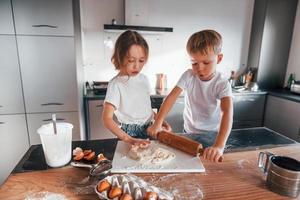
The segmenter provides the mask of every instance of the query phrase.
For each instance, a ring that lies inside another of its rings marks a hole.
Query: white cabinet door
[[[265,117],[264,126],[280,133],[300,142],[300,103],[272,96],[269,95],[267,99],[266,109],[265,113]]]
[[[103,103],[103,100],[97,100],[93,101],[89,101],[89,106],[90,132],[90,140],[101,139],[116,138],[116,136],[109,131],[109,130],[105,128],[102,122]]]
[[[15,36],[4,35],[0,35],[0,93],[1,91],[0,100],[0,114],[7,114],[24,113],[24,105],[22,91],[20,74],[18,61],[16,43]]]
[[[165,119],[170,125],[172,127],[172,131],[178,133],[182,133],[184,128],[183,126],[184,124],[183,118],[184,102],[184,97],[179,97],[176,101],[169,113],[167,115]]]
[[[2,152],[0,158],[0,186],[4,182],[16,165],[27,151],[29,147],[28,137],[26,125],[25,114],[20,115],[0,115],[0,152]]]
[[[44,124],[51,123],[51,113],[44,113],[40,114],[27,114],[27,120],[29,135],[30,145],[39,144],[41,144],[40,137],[37,132],[37,129],[41,127]],[[63,112],[59,113],[56,113],[57,122],[64,122],[71,123],[74,127],[73,126],[72,136],[72,140],[75,141],[80,140],[80,134],[79,121],[78,112]]]
[[[11,1],[9,0],[1,0],[0,3],[0,34],[15,34],[14,32],[13,19],[12,14]]]
[[[138,25],[136,26],[143,25],[149,25],[149,2],[151,1],[145,0],[126,0],[125,3],[125,21],[127,25]]]
[[[73,18],[72,5],[72,0],[16,0],[12,0],[13,4],[16,32],[17,34],[34,35],[55,35],[74,36]]]
[[[71,37],[53,37],[19,36],[17,38],[19,50],[20,63],[24,90],[26,113],[48,112],[71,111],[77,111],[78,109],[76,71],[74,45],[74,39]]]

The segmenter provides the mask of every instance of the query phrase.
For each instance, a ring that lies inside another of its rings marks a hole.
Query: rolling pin
[[[181,136],[175,134],[171,132],[161,131],[157,133],[157,140],[169,146],[177,149],[187,153],[194,156],[197,156],[198,154],[203,155],[204,150],[202,144],[188,138]],[[223,157],[220,157],[218,161],[221,162],[223,161]]]

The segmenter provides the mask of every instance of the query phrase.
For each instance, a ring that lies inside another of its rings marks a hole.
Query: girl
[[[150,85],[146,76],[140,73],[148,58],[148,54],[149,50],[148,45],[144,38],[138,33],[135,31],[128,30],[121,34],[117,40],[111,60],[115,67],[119,72],[114,78],[109,81],[106,97],[104,103],[104,108],[102,116],[102,119],[105,126],[120,139],[133,145],[146,145],[150,143],[146,138],[148,138],[146,131],[154,117],[154,114],[151,107],[150,92]],[[113,119],[113,115],[115,114],[120,123],[120,127]],[[169,125],[164,122],[165,129],[170,129]]]

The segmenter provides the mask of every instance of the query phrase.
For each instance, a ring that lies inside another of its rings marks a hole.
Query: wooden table
[[[218,199],[227,200],[231,199],[254,200],[268,200],[291,199],[274,193],[268,190],[265,185],[265,178],[257,166],[257,162],[258,154],[261,150],[249,151],[225,154],[225,158],[224,162],[219,164],[211,163],[207,161],[203,161],[206,171],[205,173],[161,174],[136,174],[139,176],[161,188],[171,191],[175,195],[176,199],[184,200],[185,199],[201,199],[200,196],[203,195],[205,199]],[[0,199],[10,200],[23,199],[30,194],[46,191],[53,193],[62,194],[68,199],[96,199],[98,198],[94,191],[97,180],[88,177],[88,169],[83,169],[75,168],[69,166],[62,168],[32,172],[12,174],[0,189]],[[286,155],[300,160],[300,144],[283,147],[273,148],[268,150],[273,153],[280,155]]]

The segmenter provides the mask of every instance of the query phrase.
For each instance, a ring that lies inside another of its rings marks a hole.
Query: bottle
[[[235,71],[231,71],[231,76],[230,74],[229,82],[232,88],[235,87]]]
[[[295,74],[293,73],[292,72],[289,76],[287,83],[287,87],[285,88],[290,89],[292,84],[295,80]]]
[[[253,74],[251,70],[250,69],[246,75],[246,76],[245,80],[246,78],[245,83],[245,88],[249,88],[250,86],[251,80],[252,82]]]
[[[165,89],[166,87],[166,75],[161,73],[157,74],[156,75],[156,89],[161,90]]]
[[[112,25],[116,25],[117,23],[116,19],[113,18],[111,22]]]

